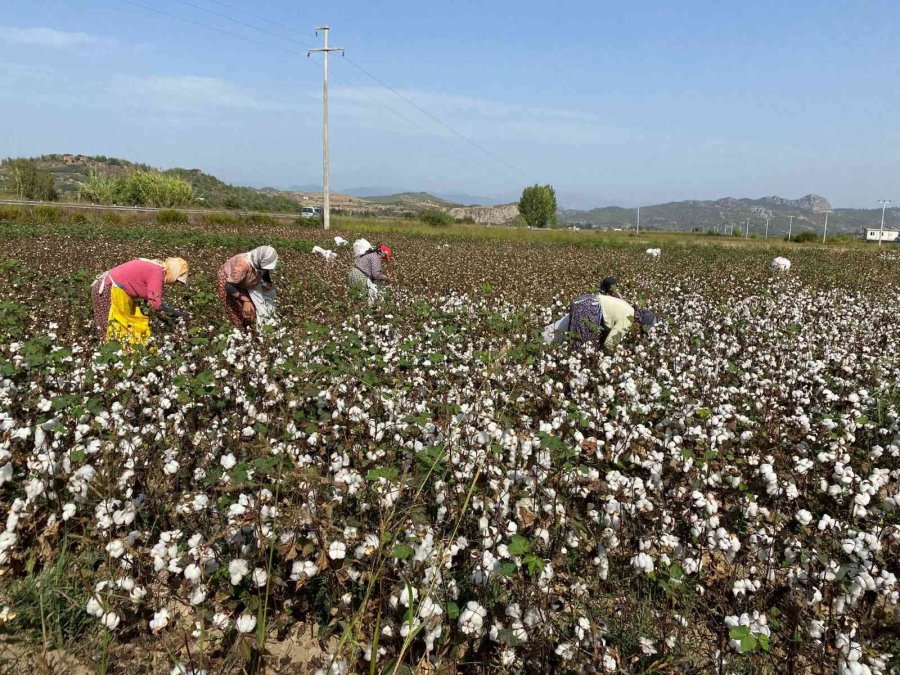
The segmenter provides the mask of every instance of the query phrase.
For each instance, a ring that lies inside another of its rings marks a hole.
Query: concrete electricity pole
[[[827,231],[828,215],[833,211],[827,210],[825,212],[825,222],[823,234],[823,245],[826,241]]]
[[[789,234],[788,241],[791,241],[792,225],[793,215],[789,216],[790,219],[789,224]]]
[[[891,203],[891,200],[879,200],[883,207],[882,210],[881,224],[879,236],[879,247],[881,246],[883,238],[884,221],[886,205]]]
[[[767,240],[768,236],[768,233],[770,217],[767,217],[766,220],[765,237]]]
[[[308,57],[314,52],[322,52],[324,57],[323,102],[323,225],[326,230],[330,228],[329,150],[328,115],[328,57],[330,52],[339,51],[343,54],[345,49],[329,47],[328,41],[330,26],[318,26],[315,32],[324,31],[324,48],[312,49],[308,51]]]
[[[637,209],[636,231],[636,234],[639,234],[640,222],[640,206],[638,206]]]
[[[748,218],[746,222],[745,237],[745,238],[749,238],[749,227],[750,219]]]

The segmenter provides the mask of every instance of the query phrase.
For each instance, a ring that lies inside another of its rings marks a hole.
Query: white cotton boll
[[[243,614],[236,621],[237,632],[246,633],[253,631],[257,624],[257,619],[255,616],[248,614]]]
[[[231,625],[231,621],[230,617],[226,614],[220,612],[213,615],[212,621],[213,625],[218,629],[223,630],[227,629]]]
[[[3,467],[0,467],[0,486],[12,479],[13,473],[13,466],[11,462],[7,462]]]
[[[267,572],[263,569],[258,567],[253,570],[252,577],[253,584],[257,587],[262,587],[266,585],[267,579]]]
[[[191,605],[196,606],[202,604],[205,600],[207,596],[207,588],[203,585],[197,585],[192,591],[189,598]]]
[[[101,623],[109,630],[115,630],[119,624],[121,620],[117,614],[113,612],[108,612],[103,614],[100,618]]]
[[[191,563],[185,568],[184,573],[185,578],[193,584],[195,584],[199,582],[201,578],[201,570],[199,566],[195,563]]]
[[[220,463],[223,468],[227,471],[233,468],[237,463],[237,461],[233,453],[229,453],[220,458]]]
[[[299,581],[306,578],[312,578],[318,573],[318,569],[314,562],[310,561],[295,561],[292,566],[290,579],[294,581]]]
[[[104,611],[102,605],[97,596],[92,596],[88,601],[86,605],[86,611],[89,615],[94,616],[98,618],[103,615]]]
[[[653,572],[655,568],[654,560],[647,554],[642,551],[631,559],[632,566],[645,574],[649,574]]]
[[[483,629],[484,618],[486,617],[486,609],[475,601],[469,601],[466,606],[460,613],[458,619],[458,624],[461,631],[466,634],[474,637],[480,635]]]
[[[163,468],[163,472],[167,475],[171,475],[176,474],[180,466],[176,460],[172,459],[165,463]]]
[[[62,515],[62,520],[67,521],[73,517],[77,510],[77,506],[73,503],[66,503],[63,508]]]
[[[119,539],[115,539],[107,544],[105,548],[108,554],[113,558],[118,558],[122,556],[125,552],[125,546],[123,542]]]
[[[168,609],[164,608],[154,613],[153,619],[150,620],[149,625],[150,629],[155,633],[161,630],[167,626],[169,622],[170,616]]]
[[[333,560],[340,560],[346,558],[346,552],[347,548],[345,543],[337,541],[330,543],[328,556]]]
[[[796,513],[795,518],[801,525],[806,526],[812,522],[813,518],[812,514],[806,509],[801,509]]]
[[[250,573],[250,569],[248,563],[242,559],[235,559],[230,562],[228,568],[232,585],[238,585],[244,577]]]
[[[243,437],[248,438],[252,438],[256,433],[255,429],[251,426],[247,426],[242,429],[242,433]]]

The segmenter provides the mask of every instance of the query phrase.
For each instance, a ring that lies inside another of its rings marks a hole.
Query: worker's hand
[[[160,313],[174,319],[175,318],[179,318],[183,316],[182,312],[171,306],[163,303],[160,307]]]
[[[256,313],[255,308],[251,300],[247,299],[242,302],[242,312],[243,318],[249,320],[254,318]]]

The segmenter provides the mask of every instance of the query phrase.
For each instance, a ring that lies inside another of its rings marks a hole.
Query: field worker
[[[248,252],[236,255],[227,260],[220,268],[217,275],[217,293],[224,304],[228,319],[237,329],[246,331],[255,323],[260,324],[271,318],[275,307],[275,289],[271,274],[278,262],[278,254],[272,246],[260,246]]]
[[[137,306],[135,300],[143,300],[154,310],[168,317],[175,318],[183,316],[181,312],[162,302],[164,284],[187,283],[189,265],[183,258],[171,257],[164,260],[136,259],[113,268],[98,276],[91,287],[95,323],[99,336],[107,341],[114,340],[129,344],[146,344],[151,333],[148,319]]]
[[[348,274],[348,282],[352,293],[359,297],[366,297],[373,299],[377,297],[380,287],[390,282],[382,271],[382,261],[392,262],[392,253],[390,247],[383,245],[374,248],[366,239],[360,239],[353,243],[354,264]]]
[[[647,332],[656,324],[655,313],[646,309],[636,309],[622,299],[601,293],[597,295],[591,294],[582,294],[571,305],[568,331],[571,339],[578,348],[589,342],[600,345],[607,352],[612,353],[624,337],[634,328]]]

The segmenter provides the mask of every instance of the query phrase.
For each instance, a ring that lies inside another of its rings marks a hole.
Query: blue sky
[[[702,2],[698,1],[577,2],[485,1],[422,2],[250,0],[132,0],[183,19],[176,20],[119,0],[6,0],[0,23],[0,104],[5,133],[0,138],[0,156],[74,152],[122,157],[162,167],[197,167],[239,184],[285,186],[321,181],[321,57],[307,58],[306,47],[319,44],[312,27],[330,23],[332,45],[346,47],[349,61],[332,56],[331,100],[332,184],[335,188],[380,187],[512,198],[528,183],[553,183],[564,206],[633,205],[685,199],[821,193],[836,206],[873,208],[876,198],[899,198],[900,154],[900,3],[885,1]],[[478,149],[369,78],[352,64],[371,72],[472,142]],[[279,35],[259,32],[209,12],[227,16]],[[244,39],[195,25],[191,21],[249,38]]]

